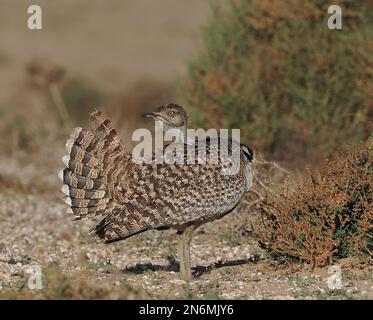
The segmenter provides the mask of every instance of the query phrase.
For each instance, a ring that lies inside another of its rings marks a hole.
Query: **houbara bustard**
[[[62,159],[66,167],[58,174],[63,183],[62,192],[66,195],[65,200],[70,207],[68,211],[74,214],[77,219],[88,218],[100,215],[104,217],[93,230],[99,238],[103,239],[108,243],[125,239],[133,235],[152,229],[163,229],[172,228],[177,230],[181,277],[188,282],[191,278],[190,245],[193,232],[197,227],[206,222],[218,219],[233,210],[250,187],[252,182],[251,164],[252,152],[245,146],[239,144],[238,172],[232,175],[222,174],[222,168],[227,165],[218,160],[212,163],[208,156],[212,151],[207,142],[207,161],[203,164],[173,163],[140,163],[133,160],[132,154],[124,149],[117,134],[110,121],[101,111],[95,111],[90,116],[93,132],[76,127],[66,145],[68,155]],[[187,125],[187,114],[183,108],[175,104],[169,104],[160,107],[153,112],[143,115],[162,121],[165,128],[177,128],[185,134]],[[198,156],[199,148],[196,144],[194,153]],[[230,149],[235,145],[229,142]]]

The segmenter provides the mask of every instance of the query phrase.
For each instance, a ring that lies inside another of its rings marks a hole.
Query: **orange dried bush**
[[[275,198],[263,201],[260,207],[263,223],[257,227],[256,234],[262,247],[278,257],[283,257],[289,261],[299,261],[310,263],[312,267],[321,267],[341,258],[353,256],[372,261],[373,255],[373,136],[365,144],[357,145],[348,145],[335,156],[333,160],[326,160],[323,168],[316,172],[308,171],[309,178],[307,182],[300,186],[290,195],[282,194]]]

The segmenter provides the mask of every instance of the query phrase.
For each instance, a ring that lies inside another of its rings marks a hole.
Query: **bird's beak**
[[[142,114],[142,117],[147,118],[156,118],[156,115],[152,112],[148,112],[150,113],[146,113]]]
[[[158,120],[163,121],[163,117],[158,113],[154,112],[150,112],[148,113],[144,113],[142,116],[142,117],[147,118],[151,118],[155,120]]]

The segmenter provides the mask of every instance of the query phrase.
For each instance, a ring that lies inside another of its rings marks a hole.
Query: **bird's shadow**
[[[198,278],[205,274],[210,273],[212,270],[232,266],[236,266],[248,264],[253,264],[258,263],[259,259],[255,257],[251,257],[253,258],[243,259],[229,260],[224,262],[220,261],[214,263],[207,266],[198,266],[192,267],[192,273],[194,278]],[[123,273],[142,274],[149,272],[161,271],[174,272],[179,272],[180,268],[179,264],[173,259],[168,259],[170,264],[165,265],[161,265],[149,263],[137,264],[134,266],[128,267],[122,270]]]

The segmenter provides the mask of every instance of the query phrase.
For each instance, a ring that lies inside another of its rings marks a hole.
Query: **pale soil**
[[[207,224],[196,231],[191,247],[195,278],[189,286],[179,279],[174,231],[150,231],[111,245],[102,244],[88,233],[93,221],[73,221],[70,215],[65,213],[66,205],[60,200],[59,183],[55,177],[59,161],[53,161],[64,151],[60,150],[50,155],[51,159],[24,166],[23,161],[10,163],[7,159],[0,160],[0,170],[4,176],[24,180],[26,185],[35,185],[35,190],[30,190],[30,194],[21,193],[11,188],[3,189],[0,194],[0,280],[2,287],[1,298],[20,298],[26,295],[30,298],[44,298],[43,293],[29,290],[25,287],[28,277],[27,270],[30,265],[40,265],[47,277],[51,267],[64,276],[62,283],[52,284],[45,279],[46,291],[55,286],[53,298],[92,298],[91,294],[80,290],[81,286],[102,287],[109,288],[111,295],[93,295],[97,298],[129,298],[126,294],[116,290],[135,290],[134,298],[152,298],[169,299],[173,298],[234,299],[341,299],[354,298],[373,299],[373,270],[366,265],[354,265],[355,261],[347,259],[341,262],[343,270],[343,289],[338,291],[328,291],[326,280],[329,275],[326,268],[311,271],[305,266],[296,271],[276,263],[259,248],[250,231],[251,214],[243,204],[234,212],[220,220]],[[72,296],[61,290],[67,285],[78,292]],[[45,176],[39,176],[44,169]]]

